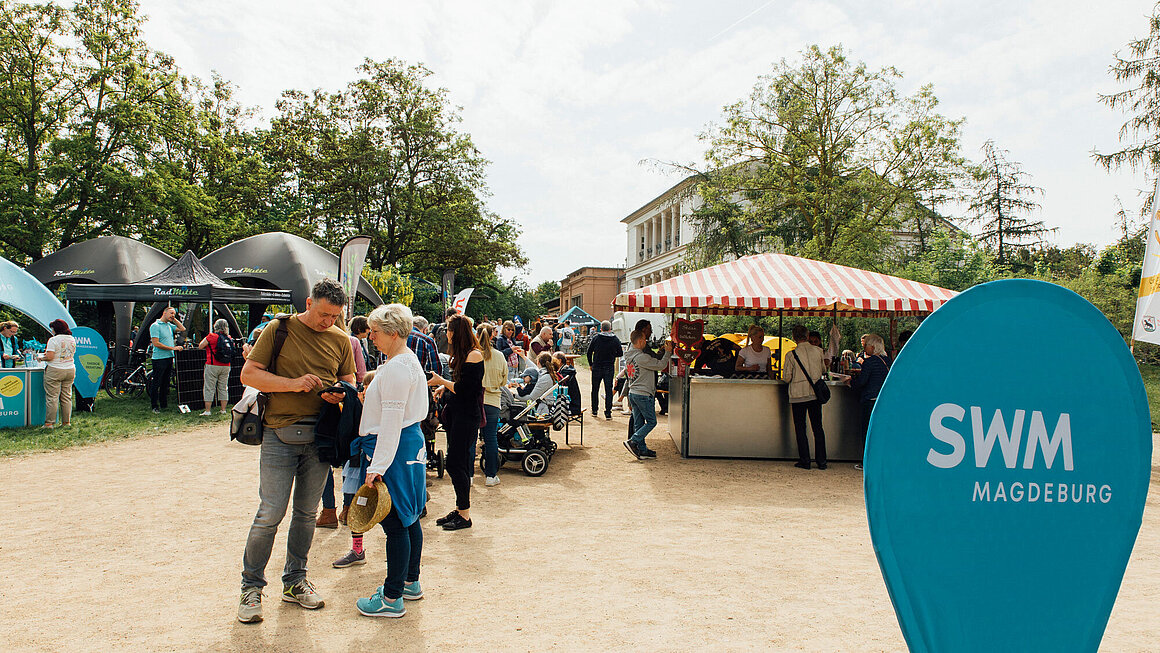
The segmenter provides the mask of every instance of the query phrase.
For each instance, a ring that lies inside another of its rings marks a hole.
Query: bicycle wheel
[[[108,396],[115,399],[123,396],[120,392],[120,388],[125,379],[130,371],[129,369],[123,366],[117,365],[110,369],[104,380],[103,386]]]
[[[148,376],[143,366],[140,366],[123,380],[119,387],[119,391],[123,397],[139,398],[146,391],[148,382]]]

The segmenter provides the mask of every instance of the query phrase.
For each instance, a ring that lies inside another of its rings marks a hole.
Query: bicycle
[[[138,398],[145,392],[151,382],[152,372],[148,366],[149,360],[142,349],[134,353],[141,355],[141,361],[134,366],[132,356],[129,365],[116,365],[106,375],[103,386],[107,394],[113,399],[126,398]]]

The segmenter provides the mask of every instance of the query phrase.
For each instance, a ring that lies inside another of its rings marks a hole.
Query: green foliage
[[[368,60],[357,69],[360,76],[341,91],[287,91],[278,105],[279,115],[274,119],[268,140],[271,156],[284,161],[282,174],[303,200],[295,213],[302,222],[315,225],[313,236],[331,247],[354,234],[365,234],[373,238],[367,261],[374,268],[395,267],[405,274],[437,273],[449,266],[477,276],[500,265],[519,266],[526,262],[515,241],[519,232],[515,224],[488,211],[485,206],[484,161],[469,136],[458,131],[459,115],[448,103],[446,89],[429,89],[424,82],[432,73],[422,65],[409,65],[395,59],[380,63]]]
[[[386,303],[398,303],[409,305],[414,301],[414,285],[411,280],[403,276],[393,268],[387,268],[380,270],[364,268],[361,275],[375,290]]]
[[[903,266],[891,272],[897,276],[957,291],[962,291],[974,285],[993,280],[999,276],[1000,270],[993,265],[988,254],[962,233],[950,234],[944,231],[932,235],[926,250],[918,254]]]
[[[881,267],[882,253],[889,243],[889,232],[908,222],[930,220],[929,213],[914,210],[919,202],[931,204],[946,198],[963,172],[964,161],[959,154],[960,121],[937,114],[938,101],[928,85],[907,98],[899,95],[895,86],[901,75],[891,67],[871,72],[863,62],[852,63],[839,46],[823,51],[814,45],[802,53],[802,62],[795,66],[783,60],[757,82],[748,99],[725,107],[722,125],[711,125],[701,137],[709,146],[706,157],[710,172],[701,172],[697,190],[706,204],[693,218],[703,229],[693,244],[701,263],[717,262],[723,258],[776,249],[816,259],[876,269]]]
[[[1040,207],[1031,197],[1043,193],[1042,189],[1025,182],[1028,175],[1018,162],[1009,160],[1007,151],[998,149],[990,139],[983,145],[984,161],[972,168],[973,188],[969,209],[972,223],[982,227],[977,239],[981,244],[994,247],[997,251],[997,262],[1002,265],[1008,262],[1011,250],[1015,246],[1040,244],[1042,236],[1055,230],[1046,226],[1044,222],[1029,219],[1025,216]]]
[[[1111,171],[1125,164],[1134,169],[1156,170],[1160,165],[1160,57],[1160,2],[1153,5],[1152,12],[1148,19],[1149,30],[1147,36],[1129,41],[1126,53],[1117,52],[1110,70],[1116,81],[1130,84],[1129,88],[1109,94],[1101,94],[1098,100],[1112,109],[1127,113],[1129,117],[1118,132],[1122,147],[1112,152],[1094,154],[1096,161]]]

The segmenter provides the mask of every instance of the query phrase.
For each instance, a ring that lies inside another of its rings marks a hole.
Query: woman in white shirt
[[[773,378],[770,362],[772,354],[771,349],[763,345],[765,334],[763,329],[755,324],[750,326],[748,332],[749,344],[740,350],[736,359],[735,370],[739,372],[753,372],[764,373]]]
[[[77,345],[66,322],[59,318],[49,324],[55,334],[49,340],[41,360],[47,361],[44,376],[44,386],[46,398],[46,408],[44,428],[54,428],[59,405],[62,426],[69,426],[71,422],[72,399],[75,376],[74,358]]]
[[[410,309],[400,303],[377,307],[368,317],[370,338],[385,358],[367,389],[359,431],[361,436],[377,435],[372,458],[366,469],[366,486],[380,479],[387,485],[392,501],[391,510],[381,524],[386,534],[387,574],[383,584],[368,598],[356,600],[356,609],[365,616],[400,617],[405,614],[404,600],[422,599],[423,593],[418,581],[422,551],[422,533],[419,518],[426,501],[426,453],[424,437],[418,423],[428,414],[428,394],[424,371],[416,356],[405,344],[414,320]]]

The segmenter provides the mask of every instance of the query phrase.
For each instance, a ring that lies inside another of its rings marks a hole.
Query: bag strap
[[[267,369],[272,374],[276,373],[275,366],[277,359],[288,336],[288,329],[287,320],[293,316],[285,315],[280,315],[275,318],[279,322],[274,335],[270,364]]]
[[[792,353],[799,366],[802,370],[810,384],[812,385],[816,383],[816,381],[812,380],[809,374],[804,365],[798,356],[795,348],[795,350],[790,353]]]

